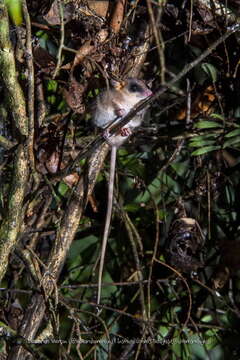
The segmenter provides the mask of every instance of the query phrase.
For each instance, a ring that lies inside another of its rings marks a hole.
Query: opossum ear
[[[154,79],[155,78],[150,78],[152,79],[148,79],[146,82],[146,84],[151,90],[152,86],[153,83]]]
[[[111,79],[110,82],[113,87],[117,90],[121,90],[126,84],[124,81],[120,81],[113,79]]]

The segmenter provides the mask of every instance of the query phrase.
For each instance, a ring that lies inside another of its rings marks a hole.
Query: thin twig
[[[117,286],[128,286],[139,285],[139,283],[146,284],[148,283],[148,280],[140,280],[138,281],[134,281],[116,282],[104,282],[102,283],[102,287]],[[60,286],[60,289],[64,289],[65,288],[69,289],[86,288],[98,287],[98,284],[96,283],[90,283],[86,284],[70,285],[66,285]],[[157,280],[159,281],[165,282],[169,281],[164,279],[162,280]]]
[[[160,36],[154,15],[153,11],[152,6],[151,0],[147,0],[148,13],[149,13],[151,23],[153,32],[157,47],[159,57],[159,61],[161,78],[161,84],[164,85],[165,83],[165,64],[164,47],[164,43],[163,39],[160,38]]]
[[[145,321],[146,319],[146,311],[145,300],[143,284],[142,283],[143,279],[143,275],[139,257],[135,242],[133,236],[132,230],[127,221],[125,221],[125,226],[128,233],[128,236],[131,244],[137,271],[137,275],[139,279],[139,280],[140,300],[142,309],[142,316]]]
[[[185,285],[187,289],[189,301],[189,306],[186,318],[184,323],[182,327],[183,330],[187,325],[189,321],[191,313],[192,307],[192,300],[191,291],[188,284],[186,280],[181,273],[174,268],[169,265],[168,264],[161,261],[155,258],[154,261],[155,261],[160,264],[168,268],[172,271],[182,280]]]
[[[15,146],[17,144],[15,144],[11,141],[5,137],[1,135],[0,136],[0,147],[1,145],[4,149],[9,150]]]
[[[64,13],[62,4],[61,0],[57,0],[58,7],[59,11],[60,23],[60,32],[61,34],[59,47],[57,57],[57,62],[55,70],[53,74],[53,79],[56,77],[60,69],[62,60],[62,52],[64,45],[65,34],[64,21]]]
[[[190,10],[189,25],[189,29],[188,34],[189,32],[188,37],[188,42],[190,42],[191,38],[192,29],[192,25],[193,11],[193,0],[190,0]]]
[[[31,170],[35,175],[35,170],[34,147],[34,69],[33,62],[32,43],[31,22],[30,17],[28,11],[26,0],[23,0],[22,4],[23,6],[23,11],[26,29],[26,59],[28,71],[28,99],[27,103],[28,121],[28,140],[27,138],[28,146],[28,151]]]
[[[152,318],[151,317],[151,292],[152,274],[153,270],[154,260],[157,256],[157,252],[159,244],[160,237],[159,231],[160,233],[159,224],[159,213],[157,204],[155,201],[153,196],[152,195],[152,200],[155,208],[156,220],[155,218],[156,226],[156,231],[154,247],[150,265],[149,269],[148,284],[147,288],[148,308],[148,319]]]

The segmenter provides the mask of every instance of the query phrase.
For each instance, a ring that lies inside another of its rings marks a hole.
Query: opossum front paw
[[[132,134],[132,130],[128,127],[124,127],[122,128],[121,128],[120,132],[121,136],[126,137],[131,135]]]

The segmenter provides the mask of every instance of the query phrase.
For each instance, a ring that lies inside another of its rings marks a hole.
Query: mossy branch
[[[23,144],[20,144],[17,150],[13,167],[12,184],[8,199],[8,205],[0,230],[0,280],[2,280],[8,265],[8,258],[10,253],[17,241],[21,226],[23,217],[23,201],[29,172],[28,169],[28,157],[27,152]],[[22,90],[17,80],[14,56],[9,36],[9,24],[7,11],[3,0],[0,0],[0,72],[1,79],[4,85],[5,97],[7,104],[9,113],[11,113],[16,126],[21,134],[21,138],[24,139],[28,133],[28,123],[26,113],[26,105]]]

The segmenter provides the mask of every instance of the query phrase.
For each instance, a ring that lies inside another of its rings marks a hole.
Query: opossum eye
[[[140,94],[143,90],[140,85],[134,82],[132,83],[130,83],[129,86],[129,91],[132,92],[140,92]]]

